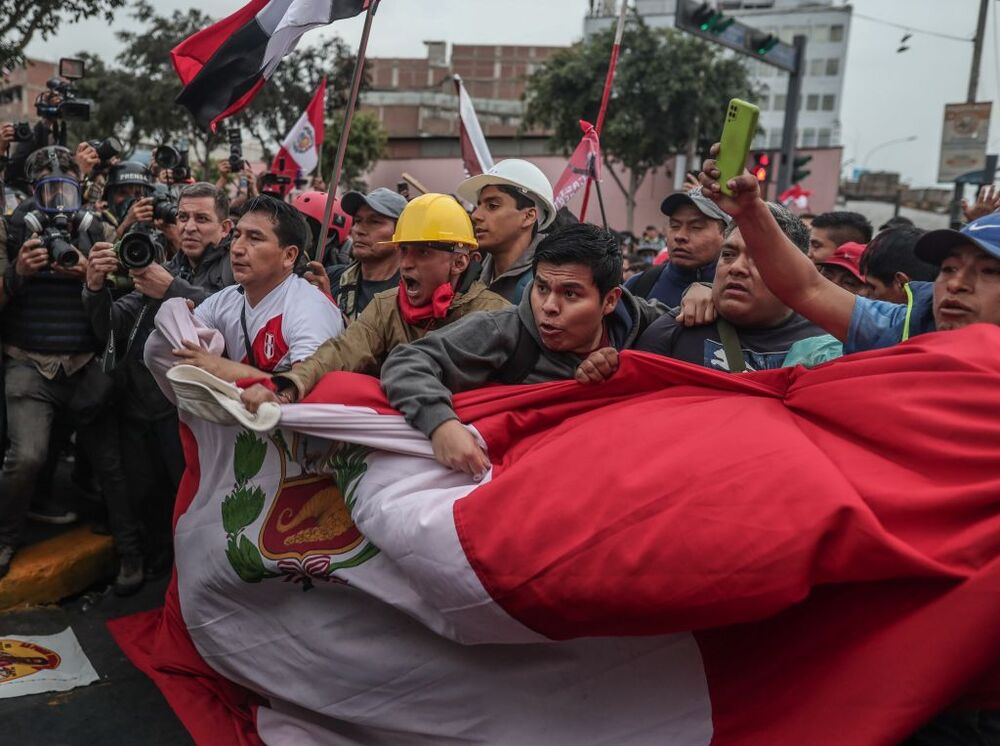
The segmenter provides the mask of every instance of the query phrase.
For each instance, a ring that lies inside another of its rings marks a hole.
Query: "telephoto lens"
[[[78,263],[80,256],[76,249],[70,244],[62,232],[57,229],[48,228],[42,238],[44,247],[48,250],[51,260],[64,267],[70,267],[74,266]]]
[[[152,236],[146,233],[130,232],[123,237],[118,247],[119,262],[125,270],[134,270],[143,269],[156,262],[158,255],[158,248]]]

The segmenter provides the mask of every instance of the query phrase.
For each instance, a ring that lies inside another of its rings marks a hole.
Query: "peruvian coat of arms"
[[[294,453],[278,430],[270,438],[272,445],[277,448],[281,465],[281,477],[274,495],[269,499],[263,488],[253,480],[262,469],[269,444],[246,429],[236,439],[233,465],[235,481],[234,488],[221,502],[222,521],[226,536],[226,556],[237,575],[246,582],[255,584],[274,577],[301,584],[304,590],[312,589],[316,581],[345,583],[333,574],[338,570],[358,566],[377,555],[379,550],[360,533],[351,516],[358,484],[366,471],[367,448],[353,444],[331,443],[318,465],[317,473],[304,473],[289,477],[286,468]],[[256,523],[266,509],[256,542],[247,537],[246,530]]]

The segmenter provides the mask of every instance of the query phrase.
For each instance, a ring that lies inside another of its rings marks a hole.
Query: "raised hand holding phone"
[[[760,111],[758,107],[745,101],[733,98],[727,106],[726,117],[720,142],[720,148],[716,160],[716,166],[720,173],[719,182],[722,193],[732,197],[732,193],[728,186],[729,180],[743,173],[756,131]]]

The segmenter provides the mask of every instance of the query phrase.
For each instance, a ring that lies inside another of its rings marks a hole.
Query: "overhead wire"
[[[975,37],[968,37],[948,34],[930,30],[917,28],[907,24],[903,24],[867,15],[854,11],[851,16],[897,28],[914,33],[918,33],[957,41],[968,42],[973,42]]]

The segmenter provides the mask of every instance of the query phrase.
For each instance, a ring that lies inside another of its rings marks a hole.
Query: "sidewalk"
[[[81,515],[81,522],[66,526],[52,526],[28,522],[24,545],[18,550],[7,576],[0,581],[0,611],[26,605],[50,604],[78,594],[93,586],[99,581],[112,578],[116,569],[111,537],[94,534],[86,520],[95,509],[94,503],[70,481],[69,475],[72,464],[60,461],[53,479],[52,491],[64,497],[70,506]]]

